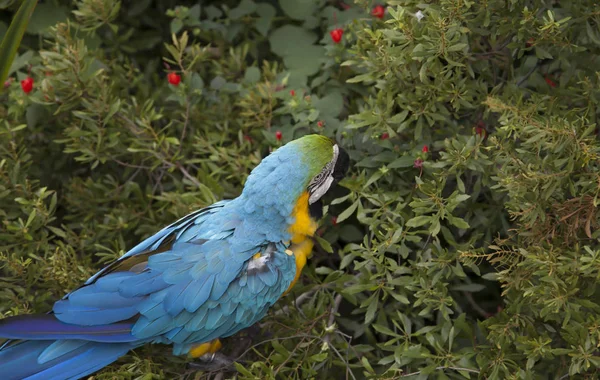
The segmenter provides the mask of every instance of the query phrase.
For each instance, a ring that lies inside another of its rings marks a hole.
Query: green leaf
[[[191,76],[189,85],[191,89],[196,90],[202,90],[204,87],[204,82],[201,76],[198,74],[194,72]]]
[[[390,169],[403,168],[408,167],[412,167],[414,164],[415,158],[409,155],[405,156],[403,156],[395,160],[388,165],[386,166]]]
[[[357,242],[362,240],[364,235],[364,233],[356,226],[352,224],[348,224],[350,225],[345,225],[341,228],[340,233],[340,239],[346,242]]]
[[[272,24],[272,21],[276,14],[275,8],[269,4],[263,3],[258,3],[256,11],[259,17],[255,23],[256,28],[263,36],[267,36]]]
[[[152,1],[153,0],[137,0],[139,1],[132,2],[131,6],[127,8],[127,16],[130,17],[136,17],[140,15],[145,11],[147,10],[150,5]]]
[[[457,227],[462,229],[466,229],[470,228],[469,224],[463,219],[462,218],[453,216],[447,215],[447,218],[451,224]]]
[[[283,58],[286,67],[298,74],[302,74],[308,76],[318,73],[323,63],[325,56],[325,47],[313,45],[311,46],[305,46],[301,49],[295,49],[287,53]]]
[[[332,272],[333,271],[331,268],[325,267],[319,267],[315,269],[315,273],[316,273],[320,275],[326,275]]]
[[[344,108],[344,100],[342,94],[338,91],[334,90],[327,93],[327,95],[314,101],[313,104],[320,112],[323,115],[328,115],[334,117],[338,117]]]
[[[460,51],[466,48],[469,45],[466,43],[459,43],[454,45],[449,48],[448,49],[449,52],[453,52]]]
[[[336,221],[338,224],[342,222],[352,215],[356,210],[360,201],[357,200],[350,206],[345,210],[338,215]]]
[[[25,32],[33,34],[42,34],[50,29],[50,27],[54,26],[58,23],[67,21],[69,9],[65,7],[56,6],[55,4],[41,3],[36,8],[32,16]]]
[[[255,83],[259,81],[261,76],[261,72],[260,71],[257,67],[253,66],[247,68],[245,73],[244,76],[244,81],[248,83]]]
[[[215,76],[211,81],[210,86],[212,89],[219,90],[223,88],[227,82],[226,79],[220,76]]]
[[[316,10],[317,6],[317,2],[314,0],[279,0],[279,4],[281,8],[290,18],[298,20],[304,20],[308,18],[314,14]]]
[[[196,4],[189,9],[189,18],[193,20],[200,20],[201,13],[201,9],[200,4]]]
[[[431,216],[417,216],[413,218],[406,222],[406,225],[410,227],[419,227],[432,222],[433,217]]]
[[[365,322],[364,322],[367,326],[374,319],[376,311],[378,310],[378,305],[379,301],[377,297],[372,297],[372,299],[370,303],[367,308],[367,310],[365,316]]]
[[[176,34],[183,28],[183,24],[182,20],[176,18],[172,20],[170,24],[170,31],[172,34]]]
[[[457,291],[476,292],[478,292],[485,289],[486,288],[485,286],[481,284],[472,283],[470,284],[465,284],[454,286],[450,289]]]
[[[333,249],[331,245],[328,241],[317,235],[314,236],[314,237],[317,242],[325,252],[329,253],[333,253]]]
[[[269,38],[271,49],[274,53],[281,57],[285,57],[290,55],[301,56],[304,48],[312,47],[314,42],[316,42],[318,38],[316,34],[310,32],[303,28],[287,24],[271,32],[271,36]]]
[[[21,55],[16,56],[9,70],[8,76],[9,74],[9,76],[25,66],[32,60],[34,56],[34,52],[30,50]]]
[[[24,33],[27,27],[30,18],[37,4],[37,0],[24,0],[15,15],[0,45],[0,85],[2,85],[6,80],[11,66]],[[0,91],[5,87],[1,86]]]
[[[48,112],[44,106],[37,104],[32,104],[27,108],[26,115],[27,125],[29,128],[33,128],[37,126],[40,121],[45,120],[50,116]]]
[[[233,20],[239,19],[256,11],[257,7],[256,3],[251,0],[242,0],[236,8],[232,9],[229,13],[229,18]]]
[[[8,28],[5,23],[0,21],[0,41],[4,36]]]

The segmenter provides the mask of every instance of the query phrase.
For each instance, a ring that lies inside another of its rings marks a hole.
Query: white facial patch
[[[318,186],[311,194],[309,198],[309,204],[312,204],[321,198],[329,189],[334,180],[332,176],[328,176],[323,183]]]
[[[317,176],[312,179],[308,187],[308,190],[310,194],[309,200],[309,204],[312,204],[319,200],[329,189],[334,181],[333,174],[334,169],[338,158],[339,152],[339,148],[336,143],[333,147],[333,157],[331,161],[327,164]]]

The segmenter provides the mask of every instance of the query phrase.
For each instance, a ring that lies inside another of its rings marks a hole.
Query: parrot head
[[[344,177],[349,166],[349,155],[333,141],[325,136],[313,134],[294,140],[279,148],[264,159],[252,172],[248,178],[242,194],[247,198],[251,198],[262,205],[271,205],[277,207],[282,216],[289,216],[298,203],[306,203],[312,219],[319,219],[323,213],[321,199],[338,182]]]
[[[309,210],[312,217],[317,219],[322,216],[322,197],[342,179],[344,178],[349,166],[349,158],[347,153],[330,139],[324,136],[318,135],[308,135],[293,141],[289,145],[297,145],[299,150],[303,153],[302,157],[308,167],[307,175],[303,180],[302,185],[306,190],[308,197]]]

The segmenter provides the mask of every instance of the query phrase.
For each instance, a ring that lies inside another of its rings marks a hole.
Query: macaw
[[[221,346],[219,338],[230,336],[260,320],[274,303],[291,289],[299,277],[313,246],[313,236],[323,212],[321,199],[345,174],[349,165],[348,154],[329,138],[318,135],[307,135],[282,146],[265,158],[250,174],[240,196],[232,200],[225,200],[191,213],[148,238],[88,279],[82,286],[55,302],[50,313],[8,317],[0,321],[0,337],[9,339],[0,350],[0,379],[77,379],[90,374],[110,364],[132,349],[147,343],[173,344],[174,355],[186,354],[194,358],[216,352]]]

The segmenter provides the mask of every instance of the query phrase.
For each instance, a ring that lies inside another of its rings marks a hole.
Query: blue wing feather
[[[130,334],[134,323],[130,321],[125,321],[109,325],[89,326],[85,326],[77,324],[68,324],[59,320],[52,314],[43,314],[39,315],[24,315],[7,318],[0,320],[0,336],[5,338],[14,339],[81,339],[99,342],[132,342],[138,339]]]

